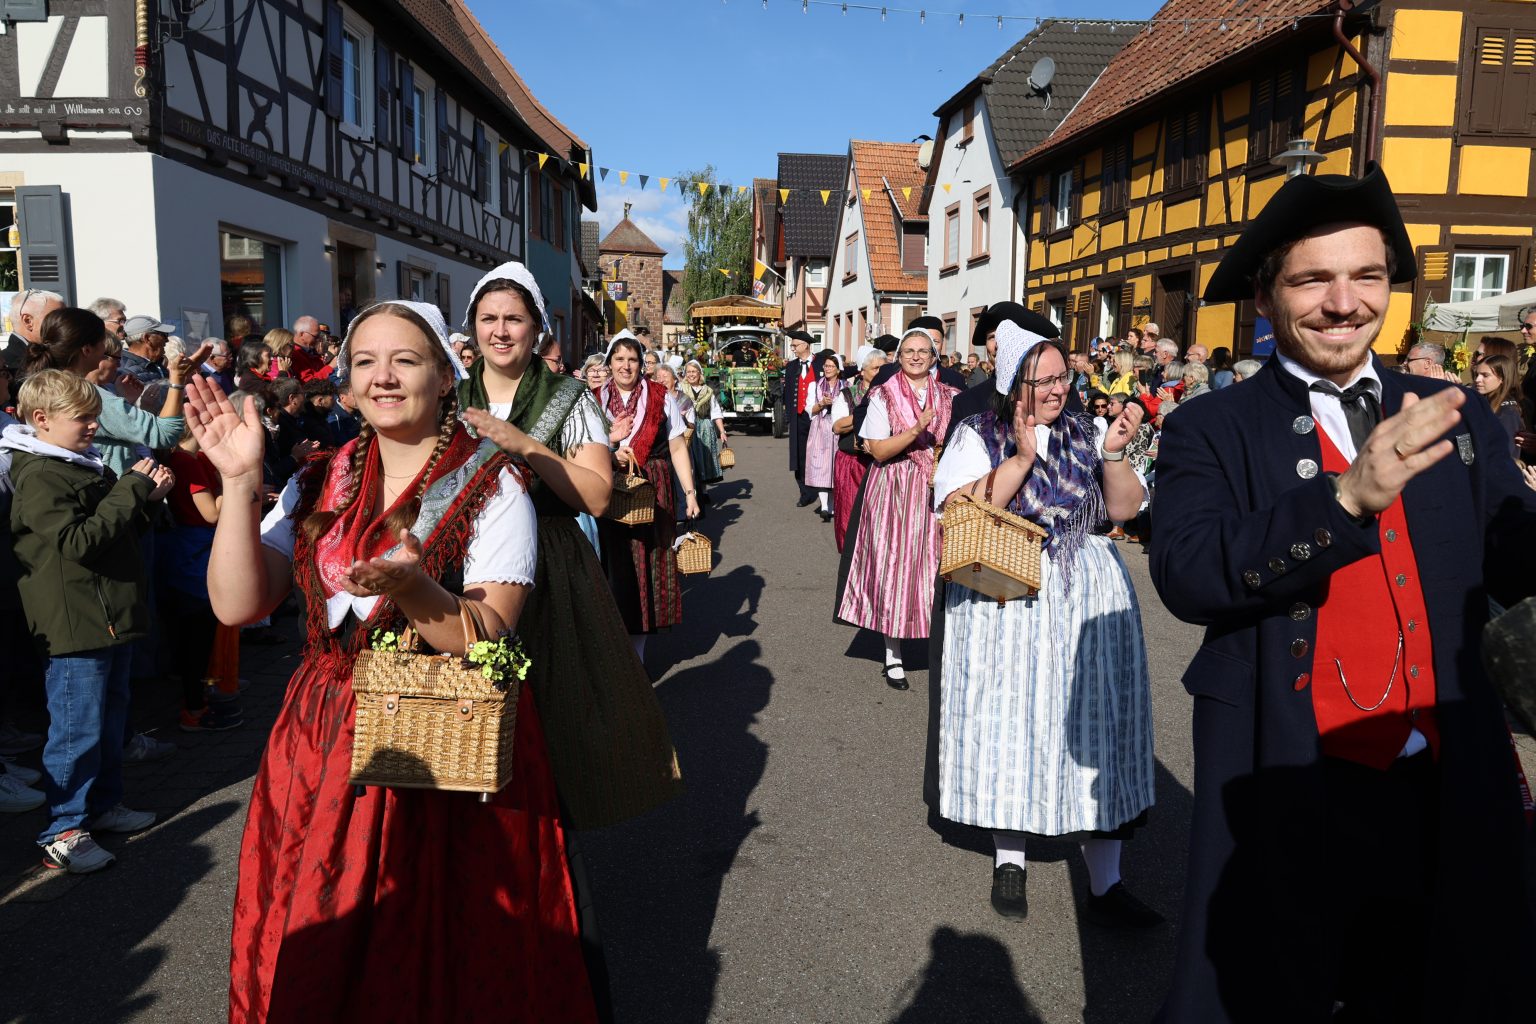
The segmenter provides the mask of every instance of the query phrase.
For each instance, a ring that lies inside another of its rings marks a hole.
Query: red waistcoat
[[[1429,620],[1401,496],[1379,516],[1380,555],[1358,560],[1331,574],[1325,599],[1317,610],[1317,628],[1311,677],[1313,702],[1323,753],[1381,769],[1390,767],[1416,726],[1438,756],[1438,736],[1434,721],[1436,691]],[[1344,473],[1350,465],[1319,426],[1323,471]],[[1403,650],[1398,654],[1399,633]]]

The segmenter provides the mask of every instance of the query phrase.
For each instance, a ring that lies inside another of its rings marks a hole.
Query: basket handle
[[[456,599],[465,641],[466,654],[475,642],[490,639],[479,610],[475,607],[473,603],[460,597]]]
[[[989,472],[986,478],[984,501],[989,505],[993,503],[992,501],[995,477],[997,470],[995,466]]]

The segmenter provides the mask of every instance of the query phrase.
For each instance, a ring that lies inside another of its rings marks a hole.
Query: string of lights
[[[1080,26],[1109,26],[1112,31],[1122,27],[1137,31],[1165,27],[1181,27],[1187,32],[1191,25],[1215,24],[1221,32],[1243,25],[1251,25],[1260,29],[1271,23],[1289,23],[1297,29],[1302,21],[1332,19],[1335,13],[1331,10],[1297,15],[1231,15],[1208,17],[1153,17],[1145,20],[1066,18],[1047,16],[1004,14],[969,14],[965,12],[830,0],[775,0],[781,7],[789,7],[798,2],[802,13],[809,14],[812,7],[838,9],[844,17],[850,10],[863,13],[878,13],[883,23],[892,15],[915,15],[920,25],[926,25],[929,18],[953,20],[962,28],[969,18],[972,23],[994,24],[1001,31],[1007,23],[1030,24],[1037,28],[1046,21],[1073,25],[1074,31]],[[769,10],[770,0],[761,0],[762,10]]]

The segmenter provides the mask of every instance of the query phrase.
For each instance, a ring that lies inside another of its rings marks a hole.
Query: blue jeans
[[[120,803],[123,793],[123,734],[128,711],[132,644],[124,644],[50,659],[46,673],[46,691],[50,722],[43,758],[44,780],[51,821],[37,840],[41,844],[52,841],[60,832],[82,827],[87,818],[106,811]]]

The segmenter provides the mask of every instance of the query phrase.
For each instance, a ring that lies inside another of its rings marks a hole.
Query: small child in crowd
[[[137,537],[150,527],[145,506],[165,495],[174,483],[171,472],[148,458],[139,461],[119,480],[92,445],[102,404],[96,388],[82,377],[55,369],[32,374],[19,389],[17,409],[21,421],[0,433],[0,444],[11,453],[13,547],[22,570],[19,586],[27,624],[47,663],[45,681],[50,724],[42,761],[50,821],[39,837],[47,867],[83,874],[107,867],[116,858],[95,843],[90,832],[136,832],[153,825],[155,815],[123,807],[122,745],[128,708],[132,642],[148,635],[146,574]]]

